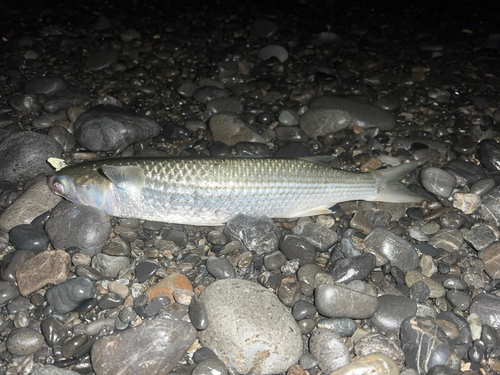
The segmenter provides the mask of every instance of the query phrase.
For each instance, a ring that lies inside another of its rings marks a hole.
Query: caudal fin
[[[409,163],[386,169],[378,170],[371,172],[375,177],[377,182],[378,192],[375,196],[368,200],[372,201],[407,203],[415,203],[422,202],[425,198],[409,190],[406,186],[399,182],[402,179],[410,172],[419,166],[424,164],[430,159],[428,158],[417,161],[413,161]]]

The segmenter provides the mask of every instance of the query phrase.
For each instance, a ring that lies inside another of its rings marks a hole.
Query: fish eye
[[[64,195],[67,193],[66,190],[65,185],[63,181],[59,179],[57,179],[57,180],[53,182],[53,187],[56,192],[60,194]]]

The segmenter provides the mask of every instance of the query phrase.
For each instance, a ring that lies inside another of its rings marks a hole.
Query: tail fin
[[[371,171],[377,181],[378,193],[369,200],[372,201],[390,202],[403,203],[415,203],[422,202],[425,198],[413,192],[401,183],[399,181],[405,177],[410,172],[419,166],[424,164],[430,159],[429,158],[415,161],[409,163],[386,169]]]

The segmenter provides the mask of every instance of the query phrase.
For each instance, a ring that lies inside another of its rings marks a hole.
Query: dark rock
[[[25,224],[23,225],[19,225],[13,228],[9,232],[9,239],[12,244],[16,249],[21,250],[27,250],[37,254],[42,251],[46,250],[49,240],[49,239],[45,231],[41,228],[31,224]]]
[[[77,278],[70,279],[51,288],[46,293],[46,299],[50,305],[54,307],[55,311],[63,313],[71,311],[77,307],[79,303],[93,296],[95,292],[95,287],[90,280],[80,277],[75,277]]]

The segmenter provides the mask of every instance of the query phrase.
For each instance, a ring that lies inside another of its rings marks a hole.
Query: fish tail
[[[415,203],[422,202],[425,198],[413,192],[400,182],[407,174],[416,168],[426,163],[430,159],[428,158],[417,161],[413,161],[409,163],[386,169],[378,170],[371,172],[374,176],[376,180],[378,189],[377,188],[378,193],[371,198],[370,201],[392,202],[401,203]]]

